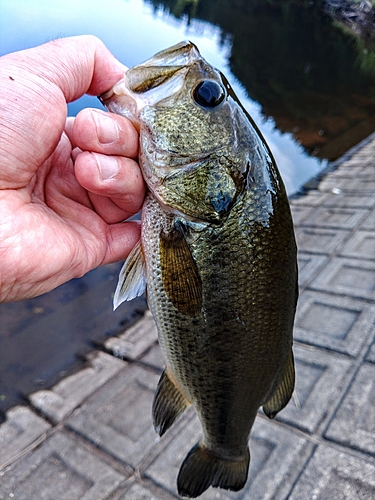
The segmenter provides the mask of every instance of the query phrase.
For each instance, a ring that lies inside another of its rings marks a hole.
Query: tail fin
[[[250,457],[249,448],[241,459],[235,460],[231,460],[225,459],[198,443],[189,452],[181,466],[179,473],[177,482],[179,495],[188,497],[195,498],[204,492],[209,486],[218,487],[229,490],[237,491],[243,488],[247,479]]]

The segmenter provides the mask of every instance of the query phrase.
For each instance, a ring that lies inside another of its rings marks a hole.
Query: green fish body
[[[238,100],[224,76],[205,61],[192,43],[183,42],[157,54],[146,62],[127,71],[123,80],[101,98],[108,109],[130,118],[140,131],[140,165],[149,190],[142,210],[142,238],[124,264],[115,296],[115,306],[142,293],[147,285],[148,302],[157,326],[160,344],[166,360],[166,368],[160,379],[153,403],[153,417],[156,430],[162,435],[191,403],[194,407],[202,427],[202,438],[186,457],[179,472],[178,489],[182,496],[197,497],[211,485],[231,490],[240,490],[246,483],[250,458],[248,440],[259,406],[271,419],[288,403],[294,388],[294,366],[292,350],[292,332],[298,292],[297,281],[296,246],[290,210],[284,186],[272,156],[260,133]]]

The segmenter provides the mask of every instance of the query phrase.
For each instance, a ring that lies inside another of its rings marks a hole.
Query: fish
[[[141,238],[124,263],[114,297],[114,307],[147,291],[147,300],[158,330],[159,341],[166,363],[154,396],[152,411],[154,428],[162,436],[189,406],[193,405],[201,425],[201,437],[185,458],[178,473],[177,488],[181,496],[196,498],[211,486],[236,491],[242,489],[247,482],[250,457],[249,436],[260,406],[270,419],[288,404],[294,390],[293,327],[298,294],[296,243],[287,194],[273,156],[258,128],[235,94],[226,77],[206,61],[192,42],[184,41],[158,53],[145,62],[127,70],[120,81],[100,98],[108,110],[129,118],[140,133],[139,164],[148,189],[142,209]]]

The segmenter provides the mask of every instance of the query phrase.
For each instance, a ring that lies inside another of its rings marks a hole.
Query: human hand
[[[131,123],[123,117],[97,110],[85,109],[74,118],[67,118],[66,104],[85,94],[98,95],[108,90],[122,77],[124,69],[96,37],[84,36],[56,40],[38,47],[3,56],[0,60],[0,268],[0,302],[29,298],[46,292],[74,277],[79,277],[97,266],[125,258],[141,235],[138,222],[121,222],[140,209],[146,191],[137,162],[138,135]]]

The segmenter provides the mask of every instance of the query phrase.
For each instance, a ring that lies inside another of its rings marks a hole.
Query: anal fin
[[[113,305],[114,311],[123,301],[129,301],[143,294],[146,289],[146,282],[145,263],[140,241],[139,240],[128,256],[119,274],[119,279],[114,296]]]
[[[293,353],[294,352],[290,351],[287,362],[285,366],[283,376],[281,381],[272,395],[267,402],[263,405],[263,409],[266,415],[270,418],[274,418],[278,412],[284,408],[287,404],[292,396],[294,388],[295,381],[295,377],[294,360]]]
[[[161,437],[173,423],[179,415],[183,413],[190,403],[186,397],[181,392],[171,379],[166,369],[161,376],[156,390],[153,402],[152,411],[154,427]]]

